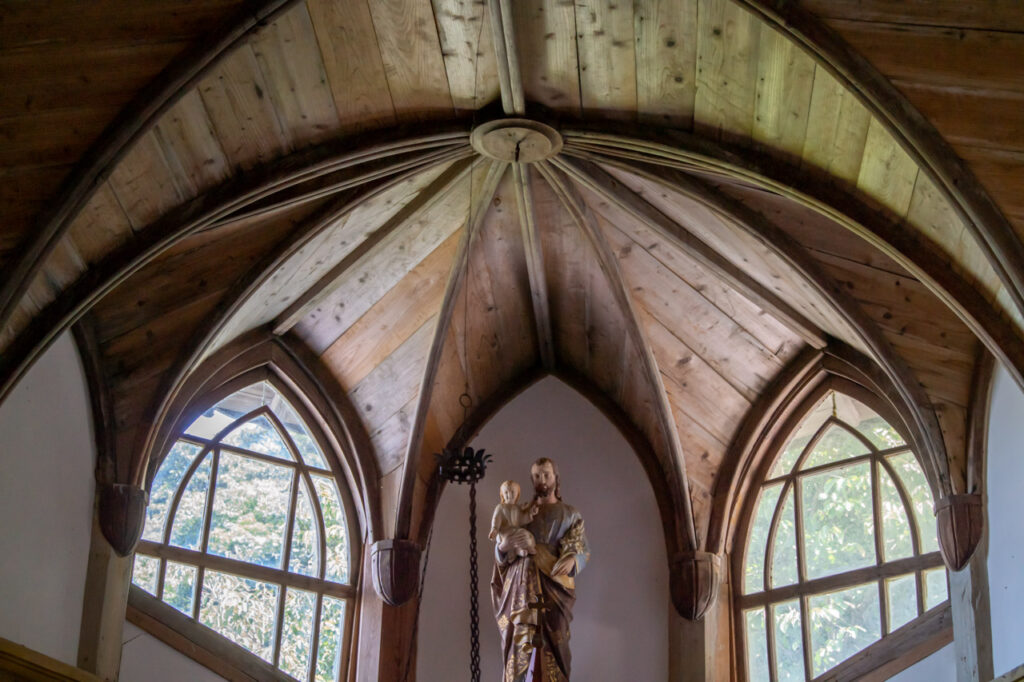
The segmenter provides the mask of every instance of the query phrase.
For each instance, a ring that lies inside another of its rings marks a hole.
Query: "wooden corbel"
[[[670,567],[670,587],[672,601],[678,613],[685,618],[694,621],[700,621],[717,600],[721,575],[722,562],[720,555],[708,552],[695,551],[677,554]]]
[[[374,588],[384,602],[392,606],[400,606],[416,596],[419,584],[421,547],[414,541],[403,539],[388,539],[375,542],[371,548],[371,569]]]
[[[965,567],[980,542],[984,527],[984,508],[981,494],[954,494],[940,499],[936,505],[937,526],[940,549],[947,566],[951,571],[959,571]]]
[[[146,508],[148,504],[148,494],[144,488],[135,485],[114,483],[110,484],[100,484],[98,514],[100,527],[104,537],[119,556],[126,557],[133,553],[143,531]]]

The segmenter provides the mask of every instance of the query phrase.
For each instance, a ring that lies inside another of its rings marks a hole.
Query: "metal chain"
[[[470,517],[470,618],[471,640],[471,660],[470,664],[471,682],[480,682],[480,654],[479,631],[478,598],[478,564],[476,526],[477,522],[476,507],[476,487],[474,481],[470,486]]]

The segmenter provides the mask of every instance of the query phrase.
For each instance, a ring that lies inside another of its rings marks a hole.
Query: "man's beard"
[[[552,489],[548,485],[541,483],[535,484],[535,490],[537,497],[544,498],[548,496]]]

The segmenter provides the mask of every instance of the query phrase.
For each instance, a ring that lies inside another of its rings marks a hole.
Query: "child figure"
[[[501,503],[496,506],[492,518],[492,524],[489,538],[494,541],[498,536],[528,524],[538,512],[538,504],[517,505],[521,492],[519,484],[512,480],[507,480],[500,485],[500,493]],[[531,537],[530,548],[518,550],[518,556],[525,556],[535,553],[534,544]]]

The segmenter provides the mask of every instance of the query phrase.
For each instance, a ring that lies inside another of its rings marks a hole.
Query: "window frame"
[[[156,596],[132,583],[130,588],[128,620],[218,673],[239,673],[258,679],[287,680],[294,679],[278,667],[283,631],[282,615],[288,587],[315,594],[308,679],[314,679],[323,596],[345,600],[345,611],[338,681],[350,679],[355,667],[355,649],[360,612],[361,576],[364,531],[352,489],[353,478],[349,473],[345,456],[329,433],[329,425],[307,403],[299,385],[267,364],[244,372],[192,399],[177,419],[158,462],[154,460],[147,473],[146,488],[148,492],[165,458],[179,441],[201,447],[174,492],[160,542],[140,540],[135,553],[159,560]],[[294,473],[291,485],[286,535],[290,537],[296,512],[300,476],[306,481],[315,519],[326,529],[319,499],[310,474],[328,475],[335,481],[345,517],[349,558],[348,582],[344,584],[326,579],[326,536],[318,530],[320,559],[317,577],[288,572],[287,568],[272,568],[208,553],[215,486],[213,467],[205,501],[200,551],[170,545],[173,518],[188,482],[207,456],[219,458],[221,450],[280,466],[292,467]],[[278,585],[272,660],[268,661],[200,622],[202,578],[206,569]],[[262,382],[268,383],[295,411],[323,456],[327,470],[306,463],[276,413],[264,404],[242,415],[209,440],[184,433],[199,416],[238,391]],[[289,461],[220,442],[236,428],[262,414],[272,422],[295,461]],[[182,613],[162,600],[162,591],[168,560],[197,567],[191,614]]]
[[[753,466],[732,544],[731,560],[733,597],[732,606],[737,678],[742,682],[748,681],[750,644],[747,640],[745,612],[761,607],[765,616],[765,644],[770,681],[777,681],[773,606],[795,600],[799,601],[805,678],[808,682],[826,679],[859,654],[814,677],[810,636],[810,597],[867,584],[880,584],[879,596],[881,637],[859,653],[878,647],[889,648],[890,640],[898,641],[901,651],[921,644],[932,634],[923,627],[919,637],[907,636],[913,625],[936,619],[935,612],[948,612],[948,570],[947,574],[947,600],[929,610],[924,609],[923,571],[945,566],[940,551],[921,553],[921,540],[908,492],[885,458],[891,455],[909,451],[926,472],[902,421],[887,402],[854,382],[835,376],[829,376],[800,398],[771,438],[760,459]],[[800,478],[862,462],[870,463],[875,559],[874,564],[808,580],[801,502]],[[819,424],[789,471],[771,478],[771,470],[790,440],[817,405],[833,391],[853,398],[876,412],[904,439],[904,445],[880,450],[853,426],[831,414]],[[889,561],[884,560],[878,467],[885,470],[895,485],[911,528],[912,556]],[[762,492],[768,485],[782,485],[772,516],[765,544],[760,586],[757,591],[745,595],[745,578],[747,554],[754,518]],[[771,588],[772,560],[780,518],[790,489],[793,495],[794,533],[796,537],[797,583]],[[837,425],[856,437],[868,449],[866,454],[801,470],[801,466],[832,425]],[[918,616],[899,628],[889,629],[887,579],[909,574],[914,573],[917,590]],[[942,639],[931,637],[937,645]]]

